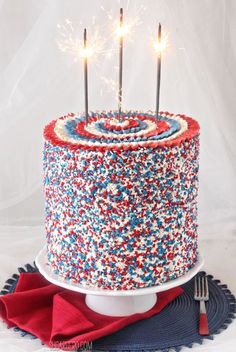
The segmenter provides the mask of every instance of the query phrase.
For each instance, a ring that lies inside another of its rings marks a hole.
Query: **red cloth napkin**
[[[36,336],[45,344],[50,347],[55,347],[67,350],[72,350],[76,348],[80,348],[82,344],[87,343],[104,336],[111,334],[136,321],[148,318],[161,311],[170,302],[183,292],[182,288],[178,287],[158,294],[158,300],[154,307],[145,313],[134,314],[127,317],[112,317],[100,314],[93,311],[85,305],[85,295],[59,287],[50,283],[39,273],[21,273],[15,293],[5,295],[0,297],[0,315],[9,327],[16,326]]]

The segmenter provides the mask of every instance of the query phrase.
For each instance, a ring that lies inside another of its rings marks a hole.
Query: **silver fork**
[[[209,301],[209,293],[207,276],[195,276],[194,294],[194,298],[195,300],[200,302],[200,308],[199,329],[199,334],[202,335],[209,335],[209,332],[207,314],[206,310],[205,301]]]

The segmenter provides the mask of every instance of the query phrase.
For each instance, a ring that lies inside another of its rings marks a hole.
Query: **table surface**
[[[0,287],[3,287],[5,282],[13,273],[17,272],[17,268],[27,263],[32,263],[39,251],[45,243],[44,231],[42,227],[32,227],[0,227],[1,239],[0,262],[1,269],[0,274]],[[222,281],[222,283],[227,284],[232,293],[236,295],[236,282],[235,278],[236,258],[236,237],[234,233],[221,234],[209,236],[206,238],[202,237],[200,240],[200,247],[201,253],[205,260],[204,270],[208,273],[210,273],[216,278]],[[28,337],[22,337],[11,329],[7,329],[4,323],[0,320],[0,352],[41,352],[56,351],[42,345],[39,340],[33,340]],[[220,334],[215,336],[213,341],[207,340],[201,345],[194,345],[192,349],[184,348],[180,351],[187,352],[187,351],[196,352],[235,352],[236,340],[236,318],[230,326]]]

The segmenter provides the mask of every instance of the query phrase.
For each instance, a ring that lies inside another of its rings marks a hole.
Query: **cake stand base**
[[[87,294],[86,297],[86,303],[89,308],[98,313],[106,315],[118,317],[121,316],[127,316],[138,313],[143,313],[149,310],[156,304],[157,298],[156,292],[152,294],[150,294],[139,296],[110,296]]]
[[[59,275],[54,273],[47,261],[47,256],[46,247],[44,247],[37,256],[35,260],[37,266],[41,274],[50,282],[58,286],[60,286],[70,290],[86,294],[86,303],[88,307],[98,313],[110,316],[128,316],[137,313],[143,313],[153,307],[157,299],[156,293],[164,291],[181,285],[192,279],[200,270],[204,264],[203,259],[199,257],[198,262],[184,275],[178,278],[156,286],[149,287],[130,290],[111,290],[93,287],[83,286],[69,280],[65,279]]]

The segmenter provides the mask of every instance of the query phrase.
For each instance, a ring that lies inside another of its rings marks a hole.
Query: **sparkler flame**
[[[132,13],[132,17],[130,18],[125,18],[125,23],[123,23],[123,17],[122,20],[122,24],[117,18],[117,11],[115,10],[110,10],[112,9],[106,10],[103,6],[99,7],[103,10],[108,20],[111,24],[110,25],[110,29],[113,36],[120,38],[126,36],[127,36],[130,41],[133,33],[135,31],[135,27],[137,27],[143,22],[139,19],[141,18],[141,13],[146,10],[145,6],[141,5],[136,11]],[[126,8],[124,11],[128,14],[128,6],[129,8],[128,4]]]
[[[104,40],[100,34],[98,28],[94,28],[94,29],[90,31],[89,42],[85,49],[83,41],[81,35],[82,30],[75,29],[71,21],[67,19],[63,25],[58,24],[57,26],[59,30],[59,37],[57,41],[58,46],[61,51],[69,54],[74,57],[74,61],[78,61],[80,57],[84,58],[93,56],[94,58],[103,51],[104,44]]]
[[[130,29],[128,25],[123,25],[118,27],[117,26],[116,35],[119,37],[123,37],[127,35],[129,33]]]
[[[153,40],[153,45],[154,49],[157,54],[162,54],[166,49],[168,45],[168,41],[167,34],[162,32],[161,37],[162,38],[158,38],[158,37]]]
[[[86,58],[90,57],[93,55],[93,51],[92,48],[88,47],[84,48],[85,47],[81,48],[80,53],[81,57]]]
[[[161,52],[165,51],[166,47],[167,47],[167,43],[166,40],[162,39],[163,40],[154,42],[153,46],[154,46],[155,51],[158,53],[163,53]]]
[[[139,22],[138,18],[135,18],[130,21],[126,20],[125,24],[119,25],[116,20],[114,25],[113,23],[113,35],[116,35],[114,36],[120,38],[122,37],[126,37],[130,39],[132,41],[131,35],[134,33],[135,27],[141,23],[142,22]]]

